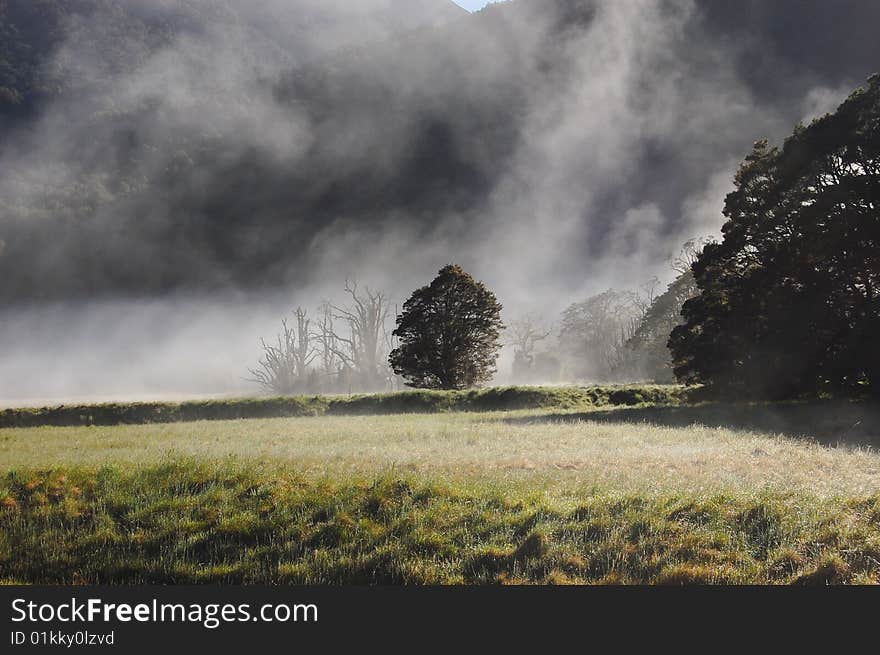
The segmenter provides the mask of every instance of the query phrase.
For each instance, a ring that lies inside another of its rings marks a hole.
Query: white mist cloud
[[[845,94],[845,88],[816,87],[784,108],[766,106],[753,97],[728,49],[700,33],[698,7],[692,0],[618,0],[598,3],[593,22],[560,30],[553,2],[524,3],[495,27],[504,39],[485,31],[489,20],[502,21],[500,8],[471,17],[443,12],[442,20],[456,20],[456,34],[471,45],[466,53],[457,49],[461,41],[416,38],[402,56],[390,39],[389,16],[398,16],[394,30],[419,25],[415,4],[374,0],[367,3],[274,0],[258,5],[239,0],[227,6],[191,2],[193,26],[157,48],[148,38],[130,43],[121,64],[99,47],[115,23],[76,22],[53,64],[89,92],[70,95],[48,110],[33,133],[6,147],[0,161],[0,195],[9,203],[30,206],[29,196],[58,194],[57,209],[88,180],[91,187],[138,190],[147,178],[175,171],[175,141],[194,135],[222,142],[230,158],[254,148],[283,164],[317,148],[326,166],[343,168],[364,157],[375,171],[401,168],[426,116],[496,104],[501,89],[516,88],[517,131],[510,139],[511,158],[496,162],[477,129],[459,144],[469,159],[493,171],[493,185],[483,206],[415,215],[398,212],[368,223],[342,214],[302,236],[310,278],[270,294],[235,293],[223,298],[183,297],[0,309],[0,398],[97,397],[120,394],[241,393],[246,369],[259,356],[259,337],[274,334],[279,319],[297,304],[312,308],[338,292],[347,276],[386,290],[399,302],[453,260],[496,289],[508,316],[536,312],[554,315],[569,303],[611,287],[633,287],[653,275],[668,275],[667,259],[688,238],[716,233],[723,221],[721,210],[738,162],[758,137],[784,135],[799,116],[810,117],[831,109]],[[336,66],[339,51],[385,42],[355,60],[362,77],[389,91],[387,107],[327,126],[301,108],[276,98],[276,83],[292,68],[317,60]],[[151,144],[133,171],[120,172],[121,179],[96,180],[97,162],[111,156],[103,145],[117,115],[142,115],[138,128]],[[106,248],[113,248],[114,211],[96,198],[93,223],[106,229]],[[190,266],[223,280],[223,262],[194,250]],[[158,198],[145,214],[158,222],[176,220]],[[127,5],[148,13],[157,7],[148,0],[126,0]],[[46,246],[45,257],[65,247],[62,237]],[[52,211],[27,220],[58,219]],[[122,74],[108,75],[108,67],[121,67]],[[95,134],[84,149],[82,134]],[[196,189],[207,180],[188,179]]]

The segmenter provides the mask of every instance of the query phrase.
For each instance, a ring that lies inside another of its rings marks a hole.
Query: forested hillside
[[[245,3],[196,0],[0,0],[0,299],[7,302],[109,295],[158,295],[181,289],[260,288],[307,284],[329,257],[348,258],[339,241],[446,239],[470,243],[493,238],[499,226],[516,223],[515,236],[541,231],[545,217],[575,226],[558,236],[586,259],[609,249],[609,239],[627,240],[623,218],[646,207],[658,214],[659,232],[675,232],[687,198],[704,190],[709,175],[756,138],[834,104],[824,97],[864,79],[880,63],[880,43],[869,33],[880,17],[877,5],[863,2],[745,2],[662,2],[642,14],[586,0],[513,0],[470,16],[446,0],[360,3],[354,15],[346,3],[309,1]],[[664,27],[612,72],[616,48],[626,48],[644,21]],[[582,133],[567,139],[561,129],[575,115],[585,122]],[[580,89],[595,80],[603,97],[580,98]],[[671,84],[687,104],[674,106],[666,95]]]

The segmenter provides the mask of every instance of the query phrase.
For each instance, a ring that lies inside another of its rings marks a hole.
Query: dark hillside
[[[378,241],[400,233],[417,243],[450,229],[462,243],[477,243],[499,225],[539,214],[581,226],[580,234],[566,242],[573,252],[602,255],[622,216],[646,206],[656,207],[672,232],[688,197],[703,190],[709,172],[769,131],[803,118],[806,99],[839,94],[864,80],[880,61],[880,41],[865,33],[878,24],[879,5],[855,0],[727,3],[721,0],[702,0],[693,14],[674,1],[657,5],[671,27],[658,36],[661,59],[634,59],[622,73],[631,95],[617,98],[643,125],[589,123],[591,113],[570,102],[592,75],[602,75],[604,37],[591,26],[612,5],[574,0],[513,0],[470,16],[446,0],[368,5],[354,19],[329,3],[303,2],[302,11],[284,15],[276,1],[250,5],[183,0],[157,6],[142,0],[0,0],[0,300],[7,303],[115,295],[154,296],[174,291],[303,286],[317,275],[328,252],[320,246],[352,233]],[[575,125],[582,115],[587,127],[563,142],[574,153],[567,159],[544,151],[558,123]],[[605,162],[617,156],[596,139],[608,134],[619,140],[627,165],[604,174]],[[666,127],[683,110],[669,105],[669,85],[677,85],[691,118]],[[734,112],[735,123],[718,112],[717,103]]]

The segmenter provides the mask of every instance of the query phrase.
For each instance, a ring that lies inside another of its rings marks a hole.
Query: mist
[[[776,43],[762,53],[786,75],[784,99],[745,63],[753,44],[727,36],[718,24],[719,3],[690,0],[622,0],[594,2],[510,0],[471,15],[445,0],[417,2],[287,0],[206,2],[127,0],[109,12],[65,20],[62,40],[41,65],[46,79],[64,82],[28,120],[8,121],[0,137],[0,405],[119,398],[166,398],[258,392],[245,378],[260,354],[260,337],[272,338],[281,319],[297,305],[313,310],[326,299],[337,299],[347,278],[386,292],[395,306],[453,261],[495,290],[509,320],[532,312],[553,321],[567,305],[609,288],[633,289],[651,277],[672,281],[669,259],[687,239],[720,234],[723,201],[740,161],[758,138],[781,139],[794,125],[834,109],[876,66],[876,44],[829,73]],[[806,13],[804,21],[821,21],[821,12]]]

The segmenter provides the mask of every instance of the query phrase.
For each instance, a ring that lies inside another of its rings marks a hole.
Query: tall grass
[[[586,389],[500,389],[471,392],[253,401],[252,412],[285,413],[294,417],[168,423],[172,418],[247,414],[236,403],[107,406],[106,420],[149,424],[97,426],[90,418],[69,427],[0,427],[0,582],[40,583],[493,584],[639,583],[660,584],[827,584],[880,582],[880,455],[867,447],[880,415],[867,405],[675,406],[676,388],[615,388]],[[33,410],[35,423],[66,418]],[[823,441],[848,445],[828,449],[815,440]]]
[[[370,584],[600,583],[705,584],[786,583],[805,584],[876,583],[880,578],[880,494],[821,500],[798,494],[721,494],[647,497],[603,492],[565,498],[485,484],[431,481],[398,474],[342,480],[311,478],[279,469],[249,470],[234,464],[198,464],[189,462],[130,469],[115,467],[9,471],[0,480],[0,580],[23,583],[165,583]]]
[[[701,425],[669,426],[630,421],[630,408],[613,410],[535,410],[285,418],[144,425],[0,429],[0,471],[28,468],[117,465],[142,467],[165,463],[170,459],[221,460],[234,457],[246,467],[273,464],[291,467],[305,474],[343,478],[352,476],[371,477],[392,469],[425,476],[461,480],[497,480],[505,486],[518,485],[588,493],[596,486],[617,492],[652,495],[716,492],[739,493],[757,490],[805,493],[823,497],[859,495],[880,489],[880,453],[861,447],[825,448],[808,438]],[[847,414],[845,422],[833,417],[827,425],[814,419],[813,429],[833,431],[834,426],[846,426],[853,417]]]

